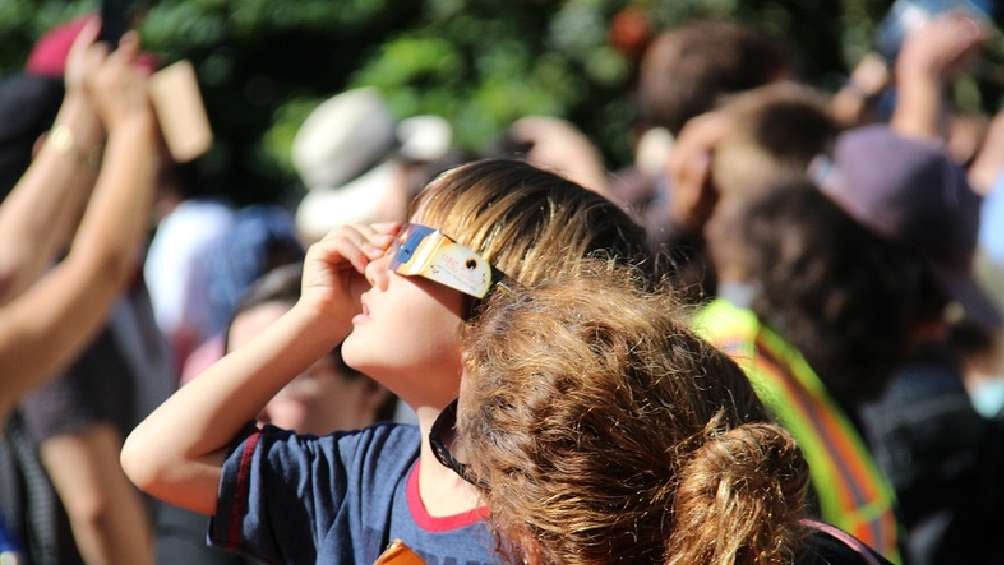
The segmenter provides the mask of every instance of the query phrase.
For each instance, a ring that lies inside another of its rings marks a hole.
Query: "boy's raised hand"
[[[305,260],[300,302],[308,304],[319,314],[335,322],[348,324],[352,317],[361,311],[360,295],[371,287],[364,274],[367,265],[384,254],[401,228],[399,222],[367,225],[349,225],[332,230],[326,237],[309,247]]]

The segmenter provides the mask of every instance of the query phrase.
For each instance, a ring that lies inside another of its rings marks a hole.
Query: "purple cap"
[[[969,186],[965,171],[950,158],[940,145],[933,143],[904,137],[883,126],[870,126],[849,131],[838,138],[831,169],[820,182],[821,189],[854,218],[883,237],[900,242],[918,251],[928,262],[945,291],[963,307],[970,318],[991,328],[1002,328],[1004,320],[995,304],[978,286],[971,275],[979,225],[981,199]]]

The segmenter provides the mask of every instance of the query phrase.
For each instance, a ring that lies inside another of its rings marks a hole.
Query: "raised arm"
[[[222,452],[283,386],[328,352],[349,333],[351,317],[360,310],[359,294],[369,286],[361,274],[371,259],[379,256],[390,242],[393,224],[376,227],[346,227],[334,232],[310,248],[305,261],[303,290],[300,301],[286,314],[250,343],[226,356],[177,392],[142,422],[128,437],[121,455],[121,463],[130,479],[141,489],[171,504],[210,515],[215,511],[223,456]]]
[[[146,98],[145,79],[132,64],[137,52],[137,40],[134,34],[126,37],[118,50],[102,62],[89,79],[89,94],[108,132],[108,144],[96,185],[67,257],[22,294],[0,308],[0,372],[4,381],[0,391],[0,413],[6,412],[25,392],[58,374],[80,352],[105,319],[112,303],[137,268],[139,249],[147,231],[155,179],[157,154],[156,127]]]
[[[0,207],[0,305],[5,304],[29,287],[51,264],[56,254],[64,249],[77,226],[95,181],[104,141],[104,130],[91,101],[84,91],[83,79],[96,70],[106,56],[103,47],[91,47],[98,30],[97,22],[93,21],[86,26],[73,45],[67,58],[66,93],[53,127],[31,165]]]
[[[907,36],[896,64],[897,99],[890,125],[898,132],[909,137],[943,140],[946,134],[944,98],[948,81],[964,68],[988,37],[988,33],[983,24],[972,17],[959,12],[953,12],[939,16]]]
[[[842,127],[849,128],[863,125],[873,100],[885,89],[889,80],[889,70],[885,62],[880,55],[873,53],[868,53],[856,65],[847,82],[830,100],[830,110],[833,116]]]

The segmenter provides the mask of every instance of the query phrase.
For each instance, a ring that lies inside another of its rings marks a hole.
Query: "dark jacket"
[[[960,366],[946,349],[932,346],[921,348],[899,369],[882,397],[862,410],[861,419],[877,463],[887,475],[896,492],[900,521],[906,529],[904,559],[911,565],[950,563],[1001,563],[1004,556],[995,540],[1001,530],[1002,492],[998,482],[1004,470],[1004,444],[999,423],[986,420],[975,411],[963,385]]]

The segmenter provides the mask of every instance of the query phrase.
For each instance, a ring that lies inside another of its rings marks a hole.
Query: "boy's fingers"
[[[341,233],[345,237],[370,258],[375,258],[381,255],[383,251],[383,247],[377,244],[365,233],[369,230],[364,226],[348,226],[343,229]]]
[[[347,235],[343,234],[344,235],[333,242],[334,253],[349,261],[359,273],[363,273],[369,261],[369,259],[357,243]]]
[[[381,252],[389,246],[393,240],[393,235],[377,229],[376,225],[353,225],[353,227],[366,238],[366,244],[375,248]]]
[[[394,236],[386,233],[381,233],[370,226],[358,226],[360,234],[366,238],[362,245],[363,250],[371,258],[377,258],[383,255],[393,241]]]
[[[380,289],[387,289],[388,271],[385,269],[374,269],[367,272],[366,275],[372,287]]]
[[[370,225],[376,232],[392,236],[398,234],[401,229],[403,224],[400,222],[383,222],[381,223],[374,223]]]

